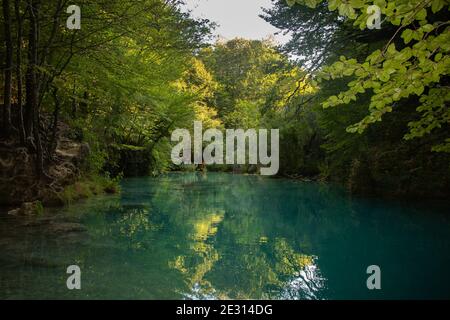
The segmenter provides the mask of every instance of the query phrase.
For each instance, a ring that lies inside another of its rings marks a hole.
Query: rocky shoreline
[[[31,147],[25,147],[15,140],[0,141],[0,207],[9,208],[8,213],[14,215],[37,215],[43,210],[43,206],[59,206],[64,205],[62,194],[65,188],[80,179],[83,165],[90,152],[89,146],[85,143],[79,142],[71,138],[72,133],[69,126],[61,122],[58,125],[58,138],[53,156],[45,158],[45,175],[38,178],[35,162],[36,155]]]

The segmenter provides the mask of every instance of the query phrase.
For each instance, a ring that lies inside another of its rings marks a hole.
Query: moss
[[[85,177],[71,185],[67,186],[59,195],[59,196],[64,204],[70,204],[76,201],[98,195],[106,193],[111,194],[119,193],[120,191],[119,180],[120,182],[120,177],[113,179],[106,177],[96,175],[98,176],[93,176]]]
[[[35,211],[37,215],[42,215],[44,212],[44,207],[41,201],[37,201],[34,203],[35,207]]]

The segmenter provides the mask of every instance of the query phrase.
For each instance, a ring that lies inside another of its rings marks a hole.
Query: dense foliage
[[[18,0],[4,0],[2,13],[4,25],[2,55],[6,57],[4,85],[4,98],[2,136],[18,140],[35,155],[37,176],[47,176],[46,167],[52,159],[58,134],[57,122],[61,120],[69,124],[75,129],[74,138],[88,142],[91,148],[90,167],[94,172],[106,169],[112,173],[117,174],[124,170],[142,174],[148,174],[148,162],[152,163],[155,171],[167,167],[167,158],[161,155],[166,153],[168,132],[178,126],[187,126],[196,117],[192,107],[201,93],[182,91],[176,84],[187,70],[195,67],[194,52],[200,48],[208,37],[210,24],[207,20],[195,20],[179,9],[180,1],[147,0],[143,1],[78,1],[77,5],[82,8],[81,29],[69,30],[66,25],[68,1]],[[137,163],[147,163],[147,168],[133,167],[135,157]]]
[[[310,70],[313,85],[319,89],[308,107],[316,116],[323,147],[326,152],[325,158],[318,158],[322,175],[332,179],[346,182],[352,190],[398,195],[423,195],[444,196],[448,194],[449,174],[448,140],[449,136],[449,100],[448,74],[450,69],[448,52],[449,48],[448,1],[384,1],[339,1],[274,1],[274,8],[265,11],[264,19],[281,29],[292,34],[291,41],[282,49],[296,56],[301,67]],[[368,15],[367,8],[375,3],[381,10],[382,22],[380,30],[367,28]]]

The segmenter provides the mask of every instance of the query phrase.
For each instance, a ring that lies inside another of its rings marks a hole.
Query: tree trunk
[[[28,2],[29,22],[28,47],[28,63],[26,75],[26,101],[25,124],[25,129],[28,142],[33,140],[33,128],[37,105],[38,92],[36,71],[37,63],[37,32],[36,9],[36,1],[31,0]]]
[[[38,55],[38,25],[39,3],[38,1],[33,0],[29,2],[29,18],[30,22],[29,43],[29,59],[27,74],[27,115],[26,119],[27,123],[27,139],[34,138],[34,142],[36,149],[36,166],[37,174],[40,178],[44,176],[43,163],[43,153],[40,132],[40,116],[37,108],[38,104],[39,86],[37,79],[38,79],[37,73]]]
[[[52,134],[51,138],[49,154],[52,159],[57,146],[57,135],[58,123],[60,108],[60,101],[58,95],[58,89],[54,86],[53,92],[53,96],[55,105],[53,115]]]
[[[23,25],[22,18],[20,12],[20,0],[15,0],[14,5],[15,9],[15,13],[17,24],[17,37],[16,60],[16,66],[17,88],[17,94],[18,122],[18,127],[20,140],[22,145],[25,145],[25,141],[26,137],[24,124],[23,113],[23,98],[22,69],[22,59],[21,55],[22,39]]]
[[[75,98],[76,90],[76,85],[75,81],[74,81],[72,93],[72,118],[75,119],[76,119],[77,115],[77,102]]]
[[[54,42],[59,27],[61,14],[63,10],[63,0],[58,0],[53,18],[52,28],[49,36],[46,42],[42,47],[40,52],[40,56],[38,56],[38,60],[37,64],[45,68],[48,60],[51,60],[51,48]],[[37,108],[39,109],[43,98],[45,94],[48,90],[50,85],[54,78],[54,75],[49,75],[46,73],[40,73],[38,80],[38,104]]]
[[[12,85],[13,54],[12,42],[11,29],[11,24],[12,24],[10,12],[10,4],[9,0],[3,0],[4,31],[5,35],[6,56],[4,72],[5,79],[4,80],[4,99],[3,122],[3,126],[6,134],[10,133],[12,125],[11,124],[11,107]]]

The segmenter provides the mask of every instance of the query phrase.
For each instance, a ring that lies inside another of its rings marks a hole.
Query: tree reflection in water
[[[151,178],[126,179],[123,183],[123,194],[110,197],[98,197],[43,216],[36,221],[25,221],[7,217],[0,224],[0,248],[3,253],[0,268],[0,298],[28,297],[47,298],[165,299],[289,299],[372,298],[374,294],[365,287],[367,266],[376,262],[388,268],[383,274],[384,287],[380,297],[420,298],[424,296],[448,297],[448,289],[444,285],[450,281],[448,273],[450,244],[448,215],[441,215],[427,207],[426,214],[420,209],[383,202],[350,199],[335,188],[314,183],[306,183],[249,176],[212,173],[183,173]],[[82,290],[70,293],[65,286],[65,266],[78,264],[82,271]],[[74,222],[85,226],[87,232],[54,234],[52,230],[70,227]],[[423,270],[429,270],[430,277],[422,277]],[[33,226],[24,228],[25,223]]]

